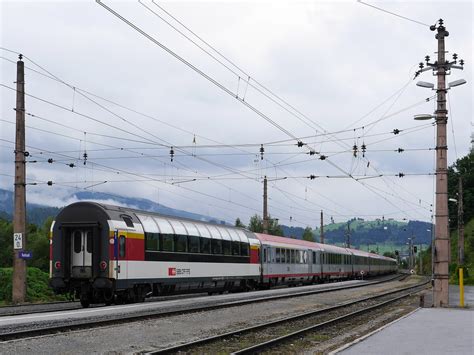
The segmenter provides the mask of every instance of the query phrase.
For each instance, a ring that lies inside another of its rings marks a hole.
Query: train
[[[397,263],[394,259],[359,250],[260,233],[255,233],[243,228],[163,215],[131,208],[88,201],[82,201],[68,205],[61,210],[52,224],[50,234],[50,286],[56,294],[64,294],[79,300],[84,308],[94,303],[117,304],[144,301],[146,297],[181,293],[202,292],[217,293],[266,289],[280,285],[296,285],[317,283],[332,280],[353,279],[397,272]]]

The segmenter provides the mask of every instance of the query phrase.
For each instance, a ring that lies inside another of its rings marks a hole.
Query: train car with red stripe
[[[221,292],[239,289],[246,290],[255,288],[260,280],[260,243],[253,233],[240,228],[160,215],[128,208],[91,202],[79,202],[70,205],[61,210],[52,226],[51,241],[50,286],[58,293],[70,294],[80,299],[83,306],[87,307],[91,303],[114,303],[143,301],[146,296],[183,292]]]
[[[331,279],[340,279],[360,277],[361,273],[379,274],[396,271],[395,260],[352,249],[294,239],[251,232],[247,230],[230,226],[174,217],[123,207],[93,202],[77,202],[62,209],[51,226],[50,253],[50,285],[56,293],[69,295],[80,300],[84,308],[93,303],[106,303],[141,302],[147,297],[176,293],[197,292],[217,293],[265,288],[281,284],[293,285],[320,282]]]

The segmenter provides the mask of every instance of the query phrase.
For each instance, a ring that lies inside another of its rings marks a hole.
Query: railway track
[[[424,281],[419,284],[344,303],[321,309],[310,311],[249,327],[167,348],[140,352],[143,354],[206,353],[252,354],[269,351],[293,339],[318,330],[322,328],[340,323],[380,308],[403,299],[423,289],[431,281]]]
[[[36,304],[9,305],[0,307],[0,317],[22,315],[54,312],[61,311],[70,311],[79,309],[83,309],[79,301],[58,301],[54,302]],[[203,295],[202,293],[198,294],[176,295],[154,297],[145,302],[160,302],[177,299],[199,297]],[[368,285],[372,285],[378,283],[391,281],[397,278],[401,281],[410,275],[399,274],[389,279],[370,281],[362,285],[352,286],[341,286],[340,289],[360,287]],[[92,305],[90,308],[107,307],[104,305]],[[317,293],[325,291],[309,291],[307,292],[315,292]],[[296,296],[301,295],[298,293],[292,294]],[[335,285],[333,283],[327,285]],[[305,296],[305,293],[300,294]]]
[[[110,325],[114,325],[118,323],[131,322],[149,319],[167,317],[175,315],[205,311],[238,306],[255,303],[272,301],[282,299],[344,290],[364,287],[401,279],[404,275],[396,275],[391,277],[369,282],[334,287],[335,284],[329,284],[328,287],[307,291],[287,293],[277,295],[257,297],[248,299],[236,300],[219,303],[215,303],[211,305],[197,306],[188,307],[183,309],[166,310],[157,312],[156,310],[141,314],[127,315],[94,320],[89,319],[82,321],[70,321],[66,324],[54,325],[48,324],[46,328],[40,326],[33,328],[22,329],[20,328],[13,331],[2,332],[0,328],[0,341],[7,341],[11,340],[57,333]],[[45,313],[54,312],[52,310]],[[117,306],[117,310],[121,309]]]

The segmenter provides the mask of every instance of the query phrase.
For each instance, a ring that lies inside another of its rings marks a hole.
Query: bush
[[[65,300],[64,296],[56,296],[48,285],[49,277],[48,273],[44,272],[37,268],[31,267],[27,267],[27,289],[26,302],[45,302],[57,300]],[[12,282],[13,268],[0,268],[0,301],[11,302],[12,296]]]

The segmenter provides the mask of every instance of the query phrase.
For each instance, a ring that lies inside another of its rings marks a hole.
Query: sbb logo
[[[176,268],[168,268],[168,276],[176,276]]]

